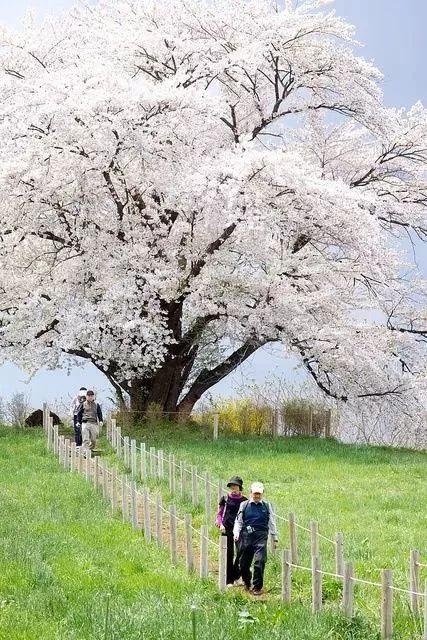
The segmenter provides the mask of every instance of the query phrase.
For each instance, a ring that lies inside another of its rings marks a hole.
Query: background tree
[[[296,354],[324,394],[352,406],[369,398],[391,416],[417,413],[425,395],[425,308],[419,274],[402,256],[399,240],[425,238],[427,111],[419,103],[408,111],[385,108],[377,69],[353,53],[353,28],[324,7],[328,1],[286,2],[283,11],[267,0],[174,0],[166,4],[148,0],[104,1],[93,7],[76,8],[39,26],[30,20],[20,34],[2,34],[1,66],[0,189],[3,204],[0,267],[1,356],[29,369],[59,366],[74,356],[86,359],[104,372],[121,398],[129,394],[132,410],[143,411],[151,402],[186,416],[204,393],[267,342],[281,341],[286,353]]]
[[[3,415],[6,423],[12,426],[22,428],[25,426],[25,419],[27,418],[30,411],[30,406],[28,397],[23,392],[14,392],[9,400],[4,403],[4,411]]]

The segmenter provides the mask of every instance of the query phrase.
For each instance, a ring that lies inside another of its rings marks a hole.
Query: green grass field
[[[336,584],[326,582],[325,609],[320,615],[312,616],[307,606],[304,581],[297,585],[293,603],[286,608],[274,597],[275,561],[270,562],[268,578],[272,583],[272,597],[270,602],[252,602],[237,592],[219,594],[214,583],[187,576],[183,567],[171,568],[168,554],[143,541],[141,535],[111,515],[109,506],[82,478],[64,471],[47,451],[41,432],[0,430],[0,640],[100,640],[170,640],[192,638],[190,607],[196,604],[198,621],[197,638],[213,640],[373,640],[378,638],[378,625],[361,611],[351,623],[340,616],[336,604]],[[170,428],[157,432],[157,442],[174,449],[206,468],[223,476],[240,470],[247,479],[254,477],[266,481],[279,510],[294,509],[302,521],[312,515],[322,523],[324,532],[337,530],[340,523],[352,552],[362,549],[356,558],[358,569],[391,565],[404,573],[407,551],[411,545],[422,547],[425,531],[425,457],[417,454],[340,447],[332,443],[295,441],[278,443],[222,441],[214,445],[188,431],[184,435]],[[398,614],[396,638],[416,638],[420,630],[402,606]],[[247,609],[255,620],[244,627],[239,622],[239,614]],[[381,516],[389,514],[387,522],[378,529]],[[335,511],[326,518],[328,504]],[[154,435],[144,438],[154,443]]]
[[[420,550],[422,558],[427,562],[427,454],[387,448],[343,445],[331,440],[307,438],[276,439],[249,437],[239,440],[225,436],[214,443],[207,432],[165,423],[154,428],[145,427],[132,430],[135,437],[152,445],[174,452],[178,457],[198,466],[199,471],[209,471],[213,477],[224,478],[237,474],[242,475],[247,486],[254,480],[264,481],[267,491],[266,497],[272,500],[278,513],[287,516],[290,511],[295,512],[300,523],[308,528],[311,519],[318,520],[321,533],[332,539],[338,530],[344,533],[346,559],[354,561],[356,576],[379,583],[381,568],[393,568],[395,586],[408,588],[409,551],[413,547]],[[420,634],[420,622],[411,616],[405,596],[395,593],[395,632],[402,638],[417,638]],[[373,623],[379,620],[380,590],[374,587],[358,585],[356,589],[358,611]],[[298,601],[310,604],[310,576],[296,571],[294,592]],[[334,549],[331,543],[321,540],[322,567],[329,572],[334,570]],[[308,533],[299,530],[300,561],[310,567],[310,546]],[[271,595],[280,594],[279,568],[272,561],[267,572]],[[324,578],[324,599],[336,603],[340,588],[333,579]],[[278,522],[281,533],[281,546],[289,548],[288,525],[284,522]],[[427,569],[421,572],[421,584],[427,576]]]

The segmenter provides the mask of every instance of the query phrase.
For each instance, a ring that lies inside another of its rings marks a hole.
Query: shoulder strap
[[[245,511],[249,503],[249,500],[246,500],[242,502],[240,506],[240,509],[242,513],[242,516],[244,516]]]

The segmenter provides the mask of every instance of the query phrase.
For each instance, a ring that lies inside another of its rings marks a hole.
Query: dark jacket
[[[224,525],[226,531],[232,533],[235,520],[237,516],[241,503],[248,499],[244,496],[233,496],[230,492],[227,496],[223,496],[220,500],[216,522],[218,526]]]

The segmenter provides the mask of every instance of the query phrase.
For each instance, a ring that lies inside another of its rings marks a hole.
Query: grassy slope
[[[192,602],[199,606],[199,640],[325,640],[373,640],[378,637],[360,618],[348,623],[330,610],[315,618],[297,603],[287,608],[276,604],[248,603],[241,595],[219,595],[214,585],[187,577],[182,568],[171,568],[167,553],[144,543],[139,535],[110,515],[109,507],[82,478],[63,471],[52,456],[46,453],[43,437],[33,432],[15,432],[0,427],[0,640],[97,640],[105,638],[120,640],[182,640],[190,637],[189,607]],[[239,630],[237,613],[247,606],[257,621]],[[104,632],[107,593],[111,595],[111,615],[108,630]]]
[[[243,476],[247,486],[254,479],[265,482],[269,496],[274,502],[278,513],[285,515],[294,510],[300,523],[308,527],[310,519],[319,520],[321,532],[332,538],[337,530],[345,533],[345,557],[354,561],[357,575],[378,582],[381,568],[393,568],[395,585],[407,589],[409,548],[418,548],[426,561],[427,456],[422,453],[385,448],[349,446],[330,441],[302,438],[272,440],[244,438],[240,440],[225,438],[214,443],[200,432],[174,425],[159,425],[155,430],[151,428],[139,429],[138,439],[144,438],[149,445],[161,446],[165,451],[172,450],[181,457],[216,476],[225,478],[236,473]],[[380,591],[372,587],[358,587],[358,600],[360,608],[373,619],[377,619]],[[398,613],[396,623],[404,637],[415,637],[414,623],[407,611],[406,600],[396,595]],[[334,569],[331,543],[321,541],[321,550],[325,569],[330,571]],[[299,532],[303,563],[309,563],[309,535],[303,532]],[[276,573],[270,567],[270,585],[277,591],[279,587]],[[336,588],[325,580],[325,591],[336,601]],[[289,546],[286,523],[281,523],[283,546]],[[307,589],[301,588],[301,596],[310,594]]]

